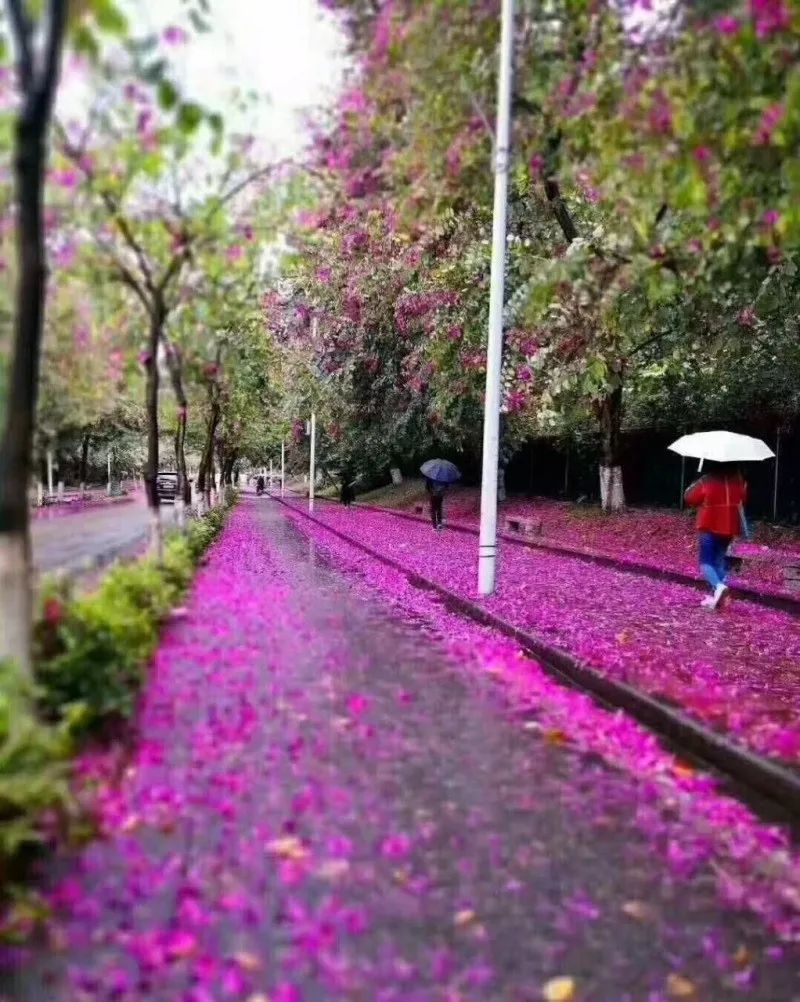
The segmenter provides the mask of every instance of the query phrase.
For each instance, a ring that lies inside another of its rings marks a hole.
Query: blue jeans
[[[704,531],[699,534],[699,558],[700,570],[713,591],[721,584],[725,584],[729,570],[726,555],[732,537],[723,536],[710,532]]]

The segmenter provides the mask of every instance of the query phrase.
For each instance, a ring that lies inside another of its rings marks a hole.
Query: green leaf
[[[124,35],[128,29],[128,23],[126,17],[112,0],[92,0],[91,9],[98,27],[106,33],[116,35]]]
[[[82,23],[75,28],[72,33],[72,47],[78,54],[86,56],[93,61],[99,56],[99,45],[92,31],[86,24]]]
[[[204,34],[210,32],[210,25],[198,12],[193,10],[189,15],[189,19],[196,32],[200,34]]]
[[[175,107],[178,102],[178,92],[172,82],[166,79],[162,79],[158,86],[158,102],[160,107],[164,110],[168,111]]]
[[[203,109],[197,104],[193,102],[186,102],[180,105],[178,113],[178,126],[184,134],[189,135],[196,131],[203,119]]]

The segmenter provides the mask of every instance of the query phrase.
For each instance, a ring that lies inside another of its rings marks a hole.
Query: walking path
[[[613,677],[679,705],[704,722],[739,739],[758,752],[800,766],[800,623],[795,616],[736,600],[728,611],[714,614],[700,607],[698,593],[694,588],[587,563],[556,554],[502,544],[497,591],[485,604],[491,611]],[[434,534],[429,524],[400,520],[387,513],[368,510],[346,510],[336,505],[318,505],[317,518],[401,562],[405,566],[467,598],[474,599],[477,575],[477,547],[475,538],[452,532]]]
[[[657,786],[616,769],[537,721],[524,722],[493,679],[452,655],[422,628],[388,615],[360,584],[321,564],[317,542],[302,537],[274,501],[243,501],[198,577],[184,619],[168,629],[154,665],[140,720],[140,744],[119,789],[101,798],[106,838],[88,848],[52,892],[60,910],[47,949],[23,958],[9,992],[19,1001],[300,1002],[337,999],[376,1002],[559,999],[563,1002],[666,1002],[670,999],[757,999],[772,1002],[800,998],[800,979],[790,950],[765,929],[767,885],[747,909],[721,903],[720,872],[727,873],[730,901],[745,904],[737,878],[705,839],[701,855],[675,801],[660,803]],[[763,847],[782,845],[778,834],[748,822]],[[582,696],[569,694],[576,719],[588,712]],[[729,807],[732,833],[746,811]],[[603,716],[612,731],[615,718],[594,710],[594,730]],[[736,835],[739,856],[746,856],[744,827]]]

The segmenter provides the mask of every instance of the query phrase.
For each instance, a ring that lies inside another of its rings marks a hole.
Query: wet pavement
[[[633,818],[655,808],[652,791],[590,756],[524,728],[488,677],[468,673],[422,633],[356,593],[349,580],[323,565],[310,544],[271,502],[244,501],[201,571],[184,620],[166,632],[142,710],[140,747],[120,789],[103,800],[105,839],[88,848],[53,892],[63,912],[46,951],[16,958],[22,968],[7,990],[19,1000],[113,1000],[287,1002],[335,999],[389,1002],[559,999],[563,1002],[667,1002],[670,998],[800,1000],[798,966],[749,913],[722,906],[710,867],[677,877],[643,838]],[[672,836],[665,808],[665,841]]]
[[[45,515],[33,521],[31,528],[34,566],[38,573],[64,572],[74,574],[92,570],[118,557],[132,555],[147,541],[149,530],[149,512],[143,500],[137,499],[129,503],[66,514],[56,511],[52,517]],[[174,514],[172,505],[164,505],[161,510],[166,525],[171,523]]]

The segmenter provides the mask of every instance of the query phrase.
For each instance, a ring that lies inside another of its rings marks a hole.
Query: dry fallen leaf
[[[287,836],[273,840],[267,844],[266,848],[269,853],[281,858],[297,860],[304,859],[307,855],[307,851],[298,838],[291,836]]]
[[[629,917],[641,921],[645,921],[652,916],[652,909],[644,902],[636,900],[631,900],[626,902],[622,906],[622,911]]]
[[[345,859],[330,859],[322,862],[315,872],[322,879],[333,881],[337,880],[344,876],[349,870],[349,862]]]
[[[681,975],[675,974],[670,974],[667,979],[667,993],[672,998],[684,999],[696,997],[696,989],[694,983]]]
[[[751,954],[745,945],[743,944],[738,947],[732,958],[737,967],[742,968],[749,966],[752,960]]]
[[[122,833],[128,834],[139,828],[141,824],[141,818],[136,814],[130,814],[124,821],[121,826]]]
[[[550,980],[543,987],[542,995],[545,1002],[572,1002],[576,997],[576,983],[574,979],[570,977],[562,976]]]
[[[244,970],[250,972],[255,972],[261,969],[262,964],[259,958],[254,954],[248,951],[239,951],[234,955],[234,959],[238,966]]]

